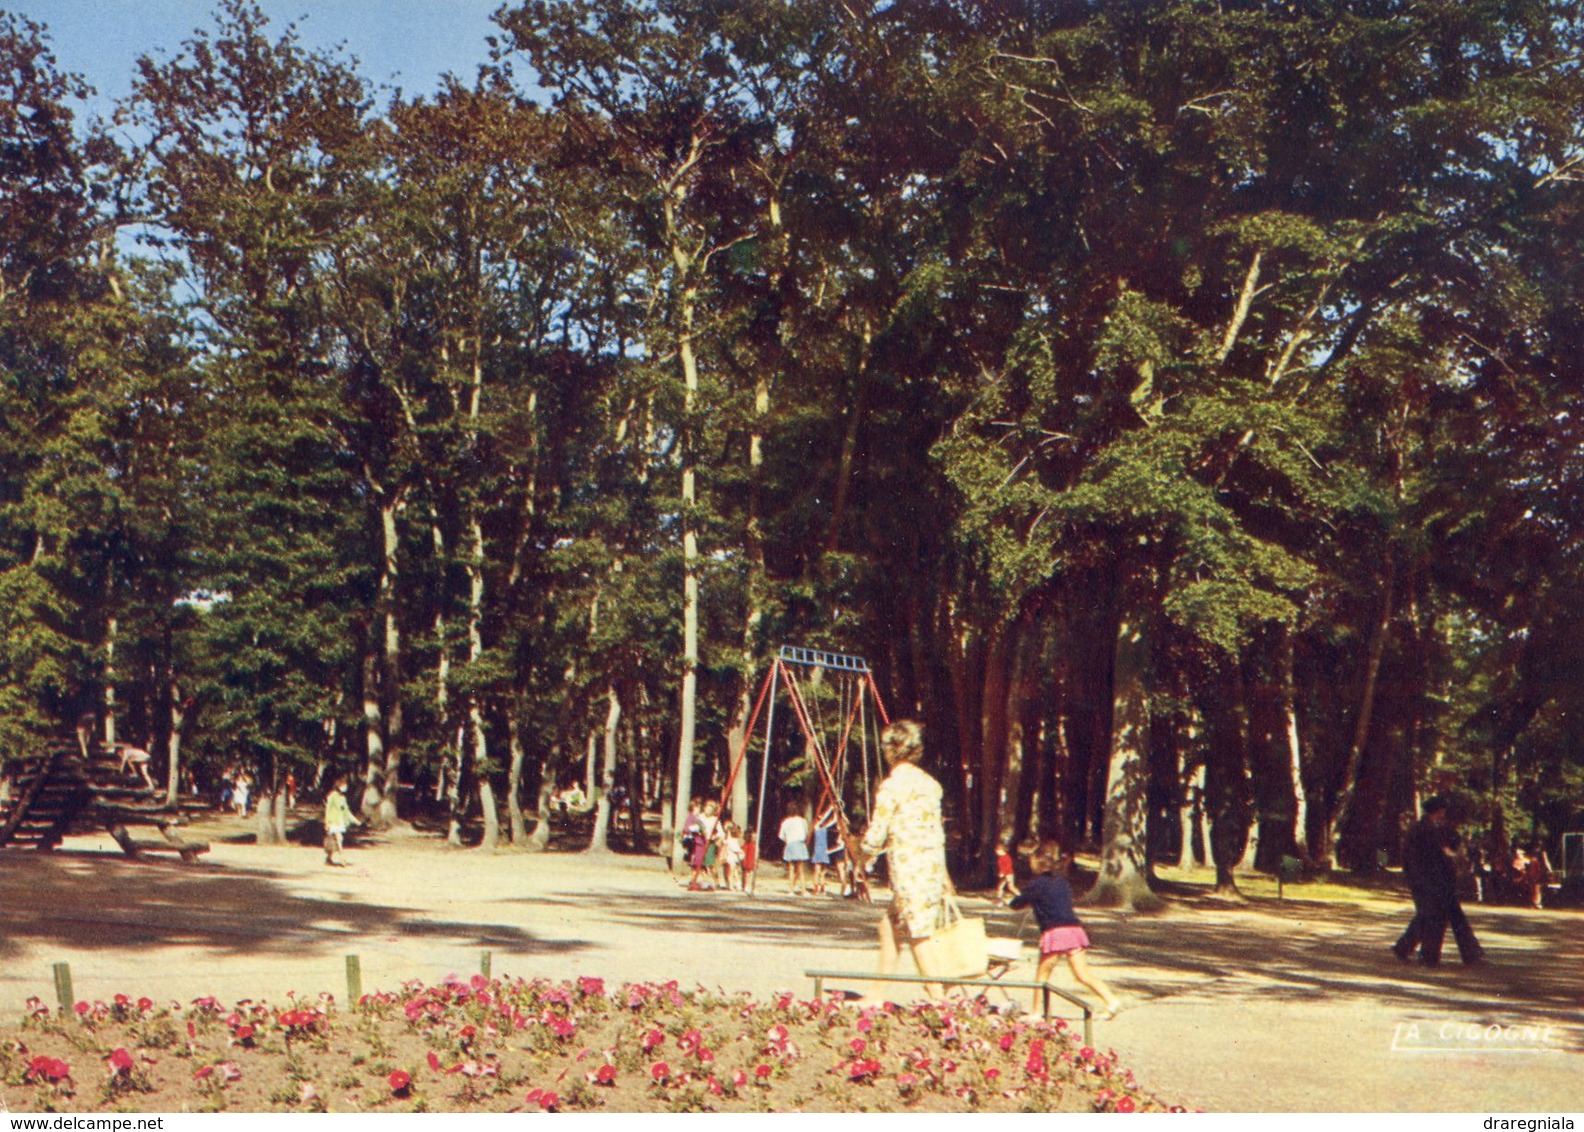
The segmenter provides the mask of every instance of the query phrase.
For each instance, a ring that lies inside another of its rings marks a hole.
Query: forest
[[[1576,0],[509,0],[472,73],[415,94],[375,84],[346,49],[313,51],[248,0],[221,0],[210,25],[138,64],[131,95],[105,120],[75,113],[84,85],[36,21],[0,11],[0,760],[68,739],[77,720],[148,748],[170,802],[242,766],[259,782],[261,840],[285,836],[284,783],[347,770],[375,826],[421,819],[456,844],[546,846],[551,792],[582,779],[598,800],[589,848],[612,846],[610,793],[662,811],[661,852],[691,798],[722,791],[771,656],[784,644],[866,657],[889,715],[923,720],[959,879],[991,878],[996,840],[1048,837],[1101,854],[1100,900],[1147,903],[1158,864],[1207,861],[1230,891],[1236,866],[1374,869],[1395,862],[1400,825],[1431,792],[1453,797],[1468,827],[1551,846],[1584,809],[1584,421],[1584,17]],[[819,781],[789,729],[766,783],[773,811],[815,804]],[[761,787],[751,758],[733,809]]]

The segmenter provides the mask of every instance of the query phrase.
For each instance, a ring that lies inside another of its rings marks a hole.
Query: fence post
[[[492,972],[492,953],[487,950],[482,953],[480,965],[480,972],[485,979],[490,979]]]
[[[60,962],[53,965],[54,980],[57,997],[62,1013],[66,1015],[70,1014],[75,1002],[71,973],[69,964],[65,962]]]
[[[347,955],[345,961],[349,1008],[355,1007],[362,996],[362,984],[360,958],[356,955]]]

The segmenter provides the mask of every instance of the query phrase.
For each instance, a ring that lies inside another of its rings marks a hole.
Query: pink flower
[[[896,1079],[899,1089],[906,1091],[916,1087],[919,1083],[919,1078],[914,1074],[910,1072],[902,1072]]]
[[[1000,1076],[1001,1072],[998,1068],[992,1067],[985,1070],[985,1075],[987,1082],[993,1083]]]
[[[1131,1097],[1123,1096],[1117,1100],[1115,1107],[1117,1112],[1122,1113],[1131,1113],[1136,1111],[1136,1103]]]
[[[603,979],[585,976],[578,979],[578,989],[582,995],[594,997],[602,996],[605,992]]]
[[[80,1016],[86,1016],[89,1012],[91,1008],[88,1002],[84,1001],[79,1001],[74,1004],[73,1010]]]
[[[412,1078],[408,1072],[398,1069],[389,1074],[388,1083],[392,1094],[398,1096],[405,1096],[412,1083]]]
[[[669,1079],[670,1073],[670,1068],[666,1062],[662,1061],[651,1064],[650,1071],[652,1080],[662,1083]]]
[[[649,1052],[663,1044],[665,1039],[664,1033],[659,1028],[654,1028],[645,1032],[642,1038],[642,1045],[645,1052]]]
[[[740,1089],[746,1087],[748,1081],[748,1077],[745,1071],[738,1070],[733,1077],[733,1083],[734,1087]]]
[[[152,999],[145,997],[140,997],[137,1002],[137,1006],[140,1011],[146,1013],[152,1010],[155,1005]]]
[[[1088,1046],[1084,1046],[1078,1051],[1078,1060],[1085,1061],[1093,1060],[1095,1056],[1095,1052],[1093,1048]]]
[[[1015,1043],[1015,1035],[1010,1032],[1002,1035],[998,1042],[999,1048],[1003,1051],[1010,1051],[1013,1047]]]
[[[614,1065],[606,1064],[599,1067],[593,1074],[593,1080],[598,1084],[604,1086],[614,1085],[616,1078],[616,1069]]]
[[[772,1075],[772,1070],[770,1065],[763,1063],[756,1066],[754,1071],[755,1077],[761,1081],[768,1079]]]
[[[855,1038],[850,1041],[849,1046],[854,1055],[862,1055],[867,1047],[867,1042],[861,1038]]]
[[[873,1022],[871,1018],[866,1015],[860,1017],[856,1023],[857,1030],[861,1033],[867,1033],[871,1031],[873,1027]]]
[[[441,1070],[441,1062],[438,1056],[435,1052],[431,1051],[427,1053],[426,1060],[431,1070],[437,1071]]]
[[[123,1047],[117,1047],[108,1057],[108,1063],[115,1075],[128,1075],[134,1067],[134,1061],[130,1053]]]

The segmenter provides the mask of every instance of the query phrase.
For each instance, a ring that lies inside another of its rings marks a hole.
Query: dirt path
[[[345,955],[359,955],[366,990],[476,970],[488,950],[494,975],[663,980],[765,994],[784,989],[809,994],[808,967],[865,970],[872,966],[874,910],[836,899],[788,898],[774,879],[757,898],[684,892],[654,859],[450,851],[428,839],[400,838],[349,854],[350,869],[327,869],[315,849],[217,842],[202,866],[126,861],[106,838],[81,838],[54,854],[0,853],[0,1013],[14,1017],[31,994],[52,1002],[51,964],[69,962],[77,998],[107,998],[118,992],[184,1000],[210,993],[223,999],[345,992]],[[1470,915],[1490,954],[1488,966],[1464,971],[1454,960],[1435,973],[1398,965],[1385,949],[1406,917],[1406,908],[1363,909],[1290,900],[1230,908],[1201,901],[1152,919],[1088,913],[1097,967],[1138,1005],[1111,1023],[1097,1023],[1097,1045],[1114,1048],[1145,1085],[1171,1100],[1211,1110],[1576,1111],[1584,1078],[1584,919],[1575,914],[1474,910]],[[1010,934],[1015,918],[976,900],[995,934]],[[1488,1029],[1523,1024],[1532,1031]]]

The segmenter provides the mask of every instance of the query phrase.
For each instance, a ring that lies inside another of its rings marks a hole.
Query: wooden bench
[[[201,855],[210,851],[208,842],[190,842],[181,839],[174,834],[168,824],[161,824],[159,828],[164,840],[139,840],[132,837],[124,825],[117,823],[107,826],[107,830],[128,857],[138,859],[142,854],[167,852],[178,854],[185,863],[196,863]]]
[[[823,998],[824,984],[827,979],[914,984],[932,983],[950,987],[973,987],[1030,990],[1034,995],[1034,1007],[1041,1009],[1043,1018],[1051,1018],[1051,999],[1053,995],[1079,1008],[1082,1012],[1083,1039],[1086,1044],[1092,1045],[1093,1008],[1081,998],[1049,983],[1035,980],[1015,980],[990,976],[971,978],[892,974],[884,975],[868,972],[820,970],[805,970],[805,976],[813,980],[814,998]]]

